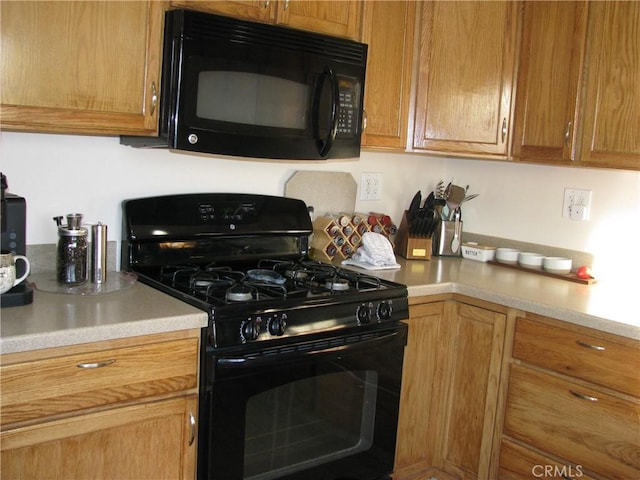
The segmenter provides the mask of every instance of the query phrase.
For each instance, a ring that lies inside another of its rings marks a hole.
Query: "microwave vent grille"
[[[184,30],[182,34],[185,38],[228,43],[239,43],[250,46],[256,45],[272,47],[283,50],[300,51],[320,54],[337,60],[365,65],[367,48],[365,44],[325,35],[301,31],[285,27],[256,23],[193,11],[176,10],[170,13],[177,15],[184,15]]]

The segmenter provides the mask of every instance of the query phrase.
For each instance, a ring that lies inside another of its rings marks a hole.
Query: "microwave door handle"
[[[339,94],[337,77],[331,68],[327,66],[321,75],[317,87],[314,103],[313,116],[318,149],[320,156],[325,157],[329,154],[337,133],[339,105]],[[320,110],[320,104],[321,92],[325,79],[329,79],[331,91],[331,127],[326,139],[319,138]]]

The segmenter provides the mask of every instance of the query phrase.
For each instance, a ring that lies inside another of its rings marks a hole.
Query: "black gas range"
[[[260,341],[279,342],[298,336],[345,328],[368,327],[408,318],[406,287],[371,275],[312,260],[308,257],[309,237],[312,232],[311,218],[303,201],[288,198],[248,194],[186,194],[129,200],[124,203],[123,269],[135,272],[142,281],[208,312],[210,317],[208,343],[215,348],[238,346]]]
[[[403,355],[408,328],[399,321],[408,318],[407,287],[364,273],[310,259],[309,250],[312,223],[305,203],[297,199],[251,194],[215,193],[174,195],[134,199],[123,202],[122,268],[136,273],[140,281],[208,312],[209,321],[202,334],[198,462],[198,479],[251,480],[331,480],[335,479],[368,480],[387,478],[393,468]]]

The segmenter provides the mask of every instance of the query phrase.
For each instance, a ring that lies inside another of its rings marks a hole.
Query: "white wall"
[[[8,178],[11,192],[26,197],[28,212],[27,239],[28,244],[53,243],[57,242],[57,232],[52,217],[74,211],[84,213],[88,222],[101,221],[109,226],[109,240],[120,240],[120,202],[125,198],[187,192],[243,192],[283,195],[285,183],[296,170],[348,171],[359,184],[361,172],[383,172],[382,201],[357,201],[356,211],[387,211],[398,222],[415,192],[420,189],[425,197],[440,179],[470,186],[469,192],[481,194],[462,209],[466,231],[588,252],[605,262],[627,262],[640,238],[640,172],[543,166],[466,159],[436,158],[413,154],[393,154],[364,152],[359,160],[315,162],[272,161],[189,155],[161,150],[144,150],[121,146],[116,137],[73,136],[1,132],[0,137],[1,170]],[[584,222],[573,221],[561,216],[564,187],[593,190],[591,220]]]

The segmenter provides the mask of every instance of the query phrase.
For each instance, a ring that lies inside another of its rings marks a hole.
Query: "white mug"
[[[11,253],[2,253],[0,256],[0,294],[3,294],[26,279],[30,272],[30,264],[27,258],[22,255],[14,255]],[[17,260],[21,260],[25,262],[26,266],[26,272],[21,277],[16,279],[16,270],[15,263]]]

